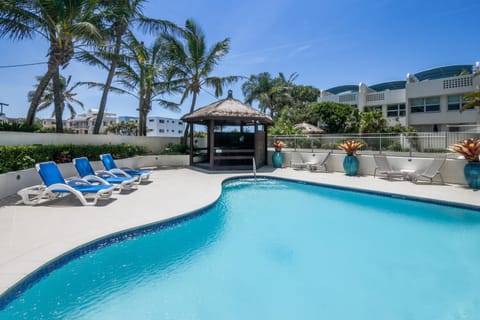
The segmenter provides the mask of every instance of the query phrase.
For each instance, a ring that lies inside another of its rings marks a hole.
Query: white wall
[[[441,170],[441,173],[446,183],[466,185],[466,181],[463,172],[466,161],[457,159],[447,159]],[[393,169],[399,169],[413,170],[415,171],[424,169],[429,166],[429,165],[433,158],[410,157],[388,156],[388,160]],[[373,175],[375,167],[375,163],[372,155],[356,155],[359,159],[359,175]],[[343,165],[344,153],[332,153],[327,162],[327,167],[330,172],[344,172]],[[289,167],[293,158],[299,156],[299,152],[292,152],[284,151],[284,167]],[[268,164],[272,165],[271,159],[273,151],[269,151],[268,160]],[[310,152],[304,154],[312,154]]]
[[[10,146],[39,144],[43,145],[56,144],[90,144],[94,145],[111,144],[122,144],[122,143],[146,147],[151,153],[157,153],[164,150],[166,143],[180,143],[180,138],[176,137],[148,137],[128,136],[106,135],[85,135],[67,134],[45,133],[36,133],[14,132],[0,131],[0,145],[6,145]]]

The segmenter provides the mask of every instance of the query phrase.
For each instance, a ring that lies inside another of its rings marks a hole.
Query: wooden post
[[[189,163],[191,167],[193,164],[193,138],[194,134],[193,129],[194,125],[193,123],[189,123],[190,129],[190,156]]]
[[[209,122],[208,129],[208,135],[209,155],[209,168],[212,169],[214,168],[214,158],[215,154],[214,141],[214,120],[210,120]]]

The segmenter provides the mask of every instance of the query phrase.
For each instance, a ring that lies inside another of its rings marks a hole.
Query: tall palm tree
[[[220,77],[211,75],[214,68],[229,51],[230,47],[230,38],[215,43],[208,50],[204,33],[198,24],[189,18],[185,24],[185,32],[176,38],[175,35],[163,35],[168,42],[168,56],[170,63],[167,72],[167,78],[170,88],[177,90],[181,90],[183,93],[180,100],[181,105],[191,94],[192,98],[190,109],[191,114],[195,109],[197,98],[201,90],[205,87],[213,88],[216,97],[223,95],[223,86],[236,82],[243,77],[237,76],[232,76]],[[185,140],[188,135],[188,126],[185,132]]]
[[[140,101],[137,109],[139,112],[139,130],[138,134],[142,136],[146,135],[146,120],[154,102],[158,103],[161,106],[174,110],[178,110],[178,104],[170,102],[161,98],[161,96],[172,92],[168,87],[165,81],[164,64],[166,45],[165,40],[159,36],[151,47],[146,47],[143,42],[139,41],[131,32],[127,32],[126,41],[124,42],[125,54],[125,58],[119,61],[116,74],[118,78],[117,82],[124,88],[111,87],[118,92],[125,93],[135,96]]]
[[[268,109],[272,117],[277,116],[284,104],[293,103],[293,99],[290,94],[293,87],[294,80],[298,77],[297,73],[291,74],[288,79],[280,72],[278,77],[272,78],[268,71],[257,75],[251,75],[249,79],[244,83],[242,85],[242,91],[245,97],[245,102],[251,104],[257,100],[259,109],[263,112],[267,112]]]
[[[465,110],[471,109],[475,107],[480,107],[480,86],[478,86],[476,91],[466,95],[464,97],[465,104],[462,107],[460,111],[462,112]],[[480,77],[480,71],[476,71],[473,75],[473,77]],[[480,109],[477,115],[477,124],[480,124]]]
[[[31,102],[26,119],[27,125],[32,125],[43,93],[48,84],[52,80],[54,96],[56,123],[56,132],[62,132],[63,128],[61,116],[60,74],[59,67],[65,68],[73,57],[76,45],[80,44],[91,43],[101,38],[97,28],[99,22],[97,12],[97,1],[93,0],[1,0],[0,5],[0,37],[8,37],[15,40],[32,38],[37,35],[47,40],[49,44],[47,72],[43,76],[31,98]]]
[[[105,30],[108,35],[109,40],[106,46],[99,47],[97,52],[92,53],[84,52],[80,59],[97,65],[104,66],[108,71],[107,77],[98,109],[98,112],[93,131],[94,134],[98,134],[100,129],[107,102],[108,94],[110,90],[117,66],[119,62],[123,39],[134,23],[148,33],[170,30],[180,30],[180,28],[170,21],[148,18],[142,13],[142,5],[145,0],[100,0],[99,3],[102,8],[101,12],[107,26]],[[101,63],[97,59],[103,60]]]
[[[77,113],[75,109],[74,105],[79,105],[83,110],[84,105],[81,101],[75,98],[77,94],[73,91],[78,87],[79,83],[78,82],[71,86],[70,85],[71,80],[72,76],[69,76],[66,80],[64,76],[60,76],[60,84],[61,106],[62,119],[63,117],[63,112],[68,109],[71,119],[75,117]],[[46,109],[51,106],[54,102],[54,94],[53,83],[54,82],[50,81],[47,86],[41,97],[39,105],[37,111],[41,111]],[[35,91],[30,91],[27,96],[30,102],[35,94]],[[37,77],[38,82],[42,81],[42,77]],[[52,117],[56,116],[55,115],[55,109],[52,113]]]

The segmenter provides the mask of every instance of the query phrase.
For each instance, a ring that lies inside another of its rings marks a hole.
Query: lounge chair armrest
[[[111,172],[103,170],[100,170],[95,172],[97,176],[102,177],[100,178],[113,177],[117,177]]]
[[[131,176],[121,169],[117,168],[115,168],[108,171],[116,176],[131,177]]]
[[[88,181],[86,182],[90,183],[90,181],[98,182],[98,183],[107,185],[110,184],[100,177],[95,175],[88,175],[83,177],[83,180]]]

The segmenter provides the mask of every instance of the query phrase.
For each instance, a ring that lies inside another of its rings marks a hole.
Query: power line
[[[0,66],[0,68],[10,68],[19,67],[30,66],[35,65],[46,64],[49,62],[38,62],[34,63],[22,64],[12,65],[8,65]]]

